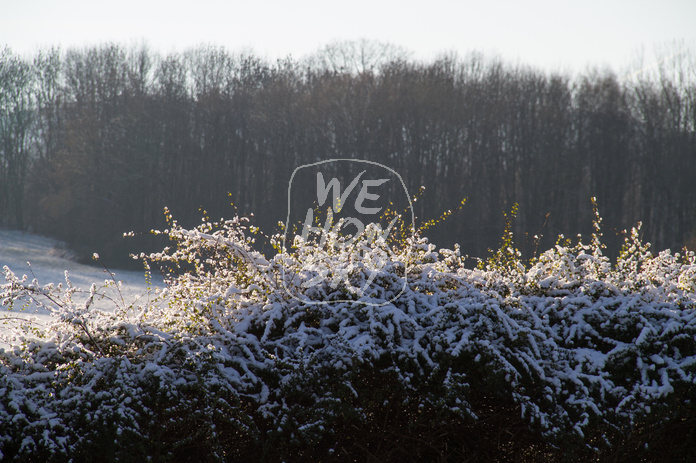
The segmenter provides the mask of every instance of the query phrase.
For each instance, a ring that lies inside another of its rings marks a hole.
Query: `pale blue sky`
[[[341,3],[315,0],[280,1],[166,0],[122,0],[110,2],[94,0],[0,0],[0,46],[7,45],[16,52],[28,53],[50,45],[79,46],[113,41],[131,44],[145,40],[151,47],[162,51],[181,50],[203,43],[222,45],[233,51],[250,49],[267,58],[291,56],[299,58],[334,40],[376,39],[400,45],[413,52],[415,58],[429,59],[442,52],[456,51],[463,55],[474,50],[546,69],[582,71],[589,66],[611,66],[619,73],[636,62],[639,51],[644,48],[647,65],[654,59],[654,51],[679,39],[692,48],[696,43],[696,0],[589,0],[568,2],[545,0],[519,1],[510,0],[476,1],[435,0],[415,2],[407,0],[356,0]]]

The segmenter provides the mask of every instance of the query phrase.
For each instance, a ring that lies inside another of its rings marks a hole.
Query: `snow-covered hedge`
[[[93,460],[94,456],[124,460],[199,459],[238,461],[255,456],[270,461],[313,459],[445,460],[476,456],[491,422],[502,414],[526,427],[522,434],[504,439],[531,439],[544,454],[561,458],[606,453],[656,424],[684,423],[696,413],[696,258],[692,252],[651,254],[636,230],[629,234],[619,261],[613,264],[602,253],[599,231],[588,244],[561,242],[524,266],[510,239],[478,269],[469,269],[457,250],[438,249],[422,237],[391,244],[366,233],[351,243],[333,234],[323,246],[296,238],[292,252],[279,252],[270,260],[253,250],[246,219],[239,218],[186,230],[174,223],[165,232],[173,241],[173,247],[145,258],[169,272],[165,291],[146,305],[116,301],[117,310],[105,313],[74,302],[69,287],[45,286],[17,277],[6,267],[2,296],[5,306],[29,296],[54,313],[52,324],[42,333],[18,326],[17,346],[0,354],[0,456],[29,461]],[[342,269],[317,280],[319,260],[325,268]]]

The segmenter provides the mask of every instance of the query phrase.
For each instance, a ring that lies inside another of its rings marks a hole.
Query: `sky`
[[[529,65],[549,71],[582,72],[592,68],[611,68],[616,72],[652,65],[679,41],[692,50],[696,45],[696,0],[533,0],[529,1],[499,0],[432,0],[415,2],[408,0],[357,0],[338,2],[311,0],[226,0],[114,0],[0,0],[0,47],[9,46],[14,53],[29,54],[51,46],[80,47],[112,42],[134,45],[143,43],[163,53],[183,50],[203,44],[221,45],[232,51],[249,51],[268,59],[288,57],[301,58],[332,42],[365,39],[387,42],[404,47],[414,59],[430,60],[444,53],[464,55],[474,50],[516,64]]]

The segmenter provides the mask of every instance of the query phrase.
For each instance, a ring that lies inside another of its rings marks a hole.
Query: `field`
[[[41,285],[50,283],[65,284],[66,270],[72,285],[83,290],[75,295],[77,301],[87,301],[88,291],[92,283],[103,283],[112,279],[108,271],[96,261],[93,265],[84,265],[74,261],[70,251],[64,243],[50,238],[14,230],[0,229],[0,269],[6,266],[20,277],[26,274],[30,280],[36,278]],[[120,290],[124,300],[133,301],[149,292],[144,272],[110,269],[114,274],[113,279],[123,282]],[[7,320],[3,323],[17,323],[16,317],[27,319],[34,319],[37,326],[45,325],[51,317],[49,311],[30,303],[24,310],[11,312],[4,310],[0,313],[1,318],[11,317],[11,321]],[[96,298],[92,306],[97,309],[113,311],[115,306],[112,301],[106,298]],[[0,325],[0,346],[7,346],[8,331]],[[106,292],[109,297],[120,299],[119,292],[112,288]],[[162,278],[155,274],[153,289],[158,286],[163,287]]]

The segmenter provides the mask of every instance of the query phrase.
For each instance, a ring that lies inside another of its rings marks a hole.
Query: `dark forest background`
[[[430,62],[415,61],[396,46],[365,41],[330,44],[309,58],[269,62],[251,54],[240,54],[210,46],[164,55],[140,46],[102,45],[90,48],[40,51],[31,57],[19,56],[7,48],[0,52],[0,226],[26,229],[59,238],[86,257],[96,250],[109,265],[126,266],[129,252],[153,246],[152,236],[123,239],[123,232],[163,228],[165,205],[183,225],[199,224],[203,207],[213,219],[232,216],[230,198],[242,213],[255,213],[254,223],[270,235],[286,217],[288,180],[296,166],[331,158],[351,158],[377,161],[398,171],[412,194],[425,185],[426,191],[414,205],[418,221],[428,220],[468,199],[462,210],[426,233],[438,247],[459,243],[466,254],[485,258],[488,249],[497,247],[504,225],[503,213],[520,204],[514,227],[518,245],[529,258],[537,248],[532,235],[543,235],[537,249],[548,249],[562,232],[566,237],[592,233],[592,196],[597,199],[611,256],[617,254],[622,230],[642,220],[644,236],[657,250],[696,244],[696,66],[693,54],[674,53],[655,68],[623,79],[608,71],[588,71],[580,75],[550,73],[473,54],[463,58],[445,55]]]

